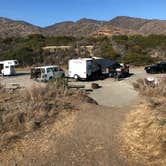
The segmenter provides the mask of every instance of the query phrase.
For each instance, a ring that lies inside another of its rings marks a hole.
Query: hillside
[[[1,38],[12,37],[21,37],[26,36],[32,34],[44,34],[44,32],[41,28],[36,26],[23,21],[17,21],[1,17],[0,18],[0,36]]]
[[[72,36],[77,37],[98,36],[104,35],[106,36],[119,35],[127,34],[125,35],[140,34],[144,35],[155,34],[162,34],[166,35],[166,21],[164,20],[151,20],[139,18],[129,17],[124,16],[120,16],[108,21],[100,21],[89,19],[84,18],[79,20],[75,22],[69,21],[58,23],[52,25],[44,28],[33,25],[23,21],[18,21],[0,17],[0,37],[2,38],[11,37],[26,36],[30,34],[39,34],[53,36]]]
[[[74,37],[81,36],[87,36],[93,32],[99,29],[103,26],[105,22],[101,21],[91,20],[92,19],[87,19],[83,18],[85,19],[80,19],[79,21],[75,22],[64,22],[56,24],[53,25],[45,28],[46,29],[48,33],[50,33],[54,36],[76,36]]]
[[[129,17],[124,16],[120,16],[108,21],[99,21],[88,19],[82,19],[76,22],[66,22],[55,24],[51,26],[45,28],[48,32],[56,36],[63,36],[61,35],[68,36],[76,36],[74,37],[83,36],[87,36],[91,35],[98,36],[104,35],[107,36],[118,35],[122,35],[127,34],[125,35],[139,34],[143,35],[158,34],[162,34],[166,35],[166,21],[164,20],[151,20],[139,18]]]
[[[154,34],[162,34],[166,35],[166,21],[164,20],[152,20],[137,18],[121,16],[122,17],[117,17],[112,20],[106,24],[108,25],[106,26],[111,26],[115,27],[128,29],[136,31],[145,35]]]

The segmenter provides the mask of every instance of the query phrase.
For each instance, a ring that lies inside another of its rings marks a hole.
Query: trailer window
[[[12,71],[15,67],[14,66],[10,66],[10,67]]]
[[[14,63],[16,65],[18,65],[18,61],[15,60]]]
[[[92,61],[87,61],[87,69],[90,70],[92,69]]]

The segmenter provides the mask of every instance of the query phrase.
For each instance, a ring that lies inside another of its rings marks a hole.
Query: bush
[[[149,103],[150,106],[155,107],[161,107],[159,106],[165,107],[166,105],[166,86],[165,88],[166,82],[166,78],[161,78],[161,79],[158,85],[152,85],[154,84],[150,85],[146,80],[140,79],[136,81],[138,82],[134,83],[133,84],[134,88],[139,92],[141,96],[145,97],[145,98]]]
[[[125,56],[122,58],[122,62],[135,65],[139,66],[144,65],[150,64],[155,62],[156,59],[152,58],[148,55],[142,55],[135,53],[129,53],[129,54]]]
[[[166,136],[166,109],[165,111],[166,105],[166,79],[163,78],[159,84],[155,86],[149,85],[146,80],[139,79],[135,84],[134,82],[134,87],[138,90],[141,96],[141,99],[145,99],[141,103],[137,110],[132,111],[127,115],[126,120],[122,127],[121,134],[123,141],[124,148],[123,150],[123,154],[127,153],[130,158],[127,158],[128,160],[141,161],[147,165],[166,165]]]

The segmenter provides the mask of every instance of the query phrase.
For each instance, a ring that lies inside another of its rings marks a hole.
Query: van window
[[[53,68],[54,72],[57,72],[58,70],[58,68]]]
[[[5,68],[9,68],[9,66],[5,66]]]
[[[52,72],[51,68],[47,68],[47,73]]]

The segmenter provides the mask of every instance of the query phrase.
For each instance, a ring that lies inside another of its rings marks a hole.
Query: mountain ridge
[[[116,35],[121,35],[127,34],[125,35],[139,34],[143,35],[158,34],[166,35],[166,20],[150,19],[146,19],[133,17],[123,16],[118,16],[109,21],[103,21],[91,19],[83,18],[77,21],[67,21],[56,23],[52,25],[44,27],[37,26],[22,20],[13,20],[8,18],[2,17],[0,17],[0,38],[15,37],[22,37],[27,36],[31,34],[41,34],[45,36],[67,36],[82,37],[103,35],[107,36]]]

